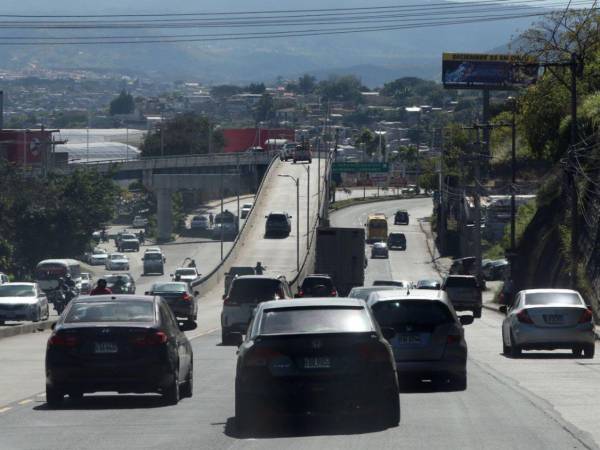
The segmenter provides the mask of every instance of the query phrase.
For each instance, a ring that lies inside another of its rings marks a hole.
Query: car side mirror
[[[459,320],[462,326],[463,325],[468,325],[472,324],[474,320],[474,316],[470,315],[462,315],[464,316],[459,316]]]
[[[386,340],[390,340],[391,339],[396,335],[396,330],[393,328],[389,327],[385,327],[381,329],[383,335]]]
[[[507,313],[508,310],[506,305],[502,305],[499,307],[499,311],[504,314],[508,314]]]
[[[179,328],[182,332],[195,330],[197,327],[197,323],[193,321],[183,321],[178,324],[179,326]]]
[[[231,340],[230,342],[234,345],[238,347],[240,347],[242,345],[243,341],[243,337],[242,333],[236,332],[232,332],[234,333],[230,333],[229,336]]]
[[[145,291],[145,295],[150,295],[152,294],[148,291]]]
[[[198,296],[199,295],[199,291],[193,291],[194,296]]]

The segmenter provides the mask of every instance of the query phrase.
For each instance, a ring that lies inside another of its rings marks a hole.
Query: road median
[[[41,332],[51,329],[52,325],[57,322],[54,320],[47,320],[39,322],[19,324],[6,326],[0,328],[0,339],[5,338],[11,337],[24,334],[28,334],[32,333]]]

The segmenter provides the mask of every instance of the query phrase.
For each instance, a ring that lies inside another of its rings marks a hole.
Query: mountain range
[[[210,84],[243,83],[274,80],[278,77],[293,78],[304,73],[313,73],[320,79],[333,74],[356,74],[368,86],[374,87],[401,76],[416,76],[432,79],[440,79],[442,51],[484,52],[504,45],[520,32],[528,28],[536,18],[527,17],[528,13],[541,11],[537,8],[523,7],[518,11],[523,17],[500,21],[410,29],[400,29],[362,33],[227,41],[143,44],[44,46],[0,46],[0,69],[44,68],[57,69],[71,69],[82,68],[119,71],[164,79],[192,79]],[[221,11],[270,11],[302,9],[378,7],[363,0],[305,0],[301,3],[269,0],[203,0],[201,5],[193,0],[170,0],[167,5],[163,0],[104,0],[95,4],[78,0],[56,0],[51,3],[44,0],[3,0],[0,5],[0,14],[66,14],[89,15],[96,14],[205,13]],[[21,36],[44,37],[119,34],[155,35],[161,33],[215,33],[215,30],[169,30],[113,31],[13,30],[0,28],[0,42],[6,42],[7,37]],[[433,1],[417,3],[413,0],[399,0],[393,5],[446,5],[451,7],[457,3]],[[514,14],[514,5],[496,7],[494,14]],[[28,19],[3,17],[0,22]],[[276,30],[287,30],[282,25]]]

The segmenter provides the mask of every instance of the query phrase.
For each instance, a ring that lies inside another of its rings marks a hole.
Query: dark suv
[[[389,249],[399,248],[402,250],[406,250],[406,238],[404,234],[402,233],[390,233],[388,237],[388,239],[387,244]]]
[[[287,237],[291,232],[291,223],[290,219],[293,218],[285,212],[272,212],[267,216],[264,217],[267,219],[265,229],[265,237],[274,236],[280,236]]]
[[[222,335],[222,341],[225,345],[230,343],[230,334],[233,332],[240,332],[245,333],[256,306],[262,302],[270,300],[291,299],[292,296],[288,282],[283,276],[278,277],[259,275],[246,275],[233,278],[228,294],[223,296],[223,307],[221,315]]]
[[[395,225],[408,225],[409,223],[409,215],[407,211],[405,210],[400,210],[395,213],[394,222]]]
[[[296,296],[297,298],[310,297],[337,297],[337,291],[330,276],[325,274],[312,274],[305,277]]]

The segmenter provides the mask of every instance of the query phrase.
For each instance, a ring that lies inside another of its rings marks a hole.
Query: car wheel
[[[61,391],[51,386],[46,385],[46,402],[49,407],[54,408],[59,406],[62,404],[64,397],[64,393]]]
[[[296,160],[295,158],[293,161],[293,162],[295,165],[297,161]]]
[[[162,395],[164,400],[166,404],[171,405],[175,405],[179,402],[180,398],[179,379],[179,373],[176,369],[173,374],[173,379],[171,383],[167,387],[163,389]]]
[[[594,357],[595,351],[595,346],[592,342],[592,344],[589,344],[583,347],[583,352],[584,358],[588,359],[592,359]]]
[[[188,373],[186,377],[186,381],[182,385],[180,389],[180,394],[182,398],[191,398],[193,394],[193,361],[190,363],[190,367]]]
[[[467,378],[466,374],[462,374],[460,375],[456,375],[451,377],[450,380],[450,385],[454,391],[465,391],[467,388]]]
[[[309,159],[308,162],[310,165],[312,163],[312,159]]]
[[[583,348],[581,347],[573,347],[572,350],[572,354],[576,357],[581,357],[583,353]]]
[[[521,356],[522,355],[522,351],[521,347],[520,347],[514,343],[514,339],[511,331],[510,340],[510,356],[513,358],[517,358]]]
[[[481,309],[476,309],[478,310],[474,310],[473,313],[474,318],[481,318],[482,313]]]
[[[229,329],[223,328],[222,331],[222,337],[221,339],[222,345],[230,345],[231,340],[230,335],[230,333]]]

